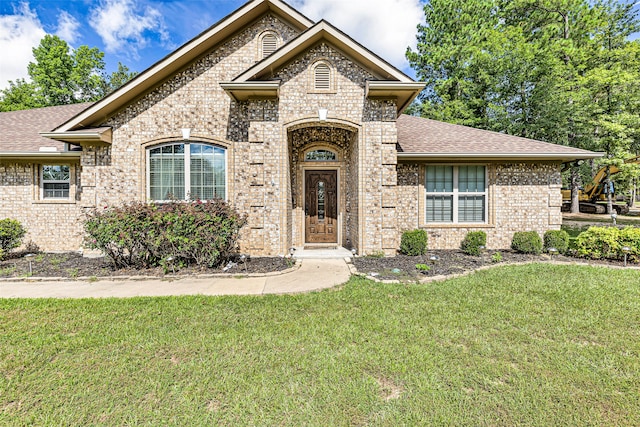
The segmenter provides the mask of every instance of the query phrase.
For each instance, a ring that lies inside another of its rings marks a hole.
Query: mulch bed
[[[413,281],[428,277],[458,274],[474,270],[482,266],[536,261],[543,262],[552,260],[548,254],[538,255],[523,254],[508,250],[498,251],[487,251],[480,256],[467,255],[459,250],[434,250],[429,252],[424,256],[408,256],[399,254],[395,257],[380,258],[370,257],[358,257],[353,259],[353,263],[359,272],[381,280]],[[570,262],[585,262],[588,260],[559,255],[553,255],[553,261]],[[593,264],[622,266],[623,262],[613,261],[588,261]],[[496,262],[491,258],[495,252],[499,252],[502,258],[501,262]],[[428,271],[422,271],[417,268],[416,264],[425,264],[429,267]]]
[[[281,271],[292,266],[292,261],[279,257],[252,257],[244,263],[236,259],[236,265],[228,269],[191,267],[171,269],[166,273],[162,268],[138,269],[117,269],[105,258],[92,258],[84,257],[77,253],[39,253],[31,257],[31,274],[28,260],[23,253],[12,253],[9,258],[0,263],[0,278],[31,277],[52,277],[73,279],[79,277],[148,276],[160,277],[167,275],[189,276],[200,274],[213,274],[226,273],[235,275],[258,274]],[[353,263],[359,272],[383,280],[415,281],[427,277],[457,274],[474,270],[482,266],[535,261],[543,262],[551,259],[549,255],[530,255],[517,253],[509,250],[499,251],[503,259],[498,264],[491,258],[496,251],[487,251],[479,257],[467,255],[459,250],[436,250],[428,252],[425,256],[413,257],[399,254],[395,257],[378,258],[374,257],[355,257]],[[570,262],[587,260],[557,255],[552,260]],[[593,264],[623,266],[621,261],[588,261]],[[422,271],[416,268],[416,264],[425,264],[429,271]]]
[[[60,277],[65,278],[92,277],[127,276],[150,276],[159,277],[165,275],[165,271],[161,267],[144,269],[115,269],[112,264],[105,257],[95,258],[84,257],[77,253],[39,253],[31,257],[31,274],[28,260],[23,254],[15,253],[0,263],[0,278],[23,277]],[[293,264],[281,257],[255,257],[243,262],[235,259],[236,265],[225,271],[223,266],[216,268],[187,267],[183,268],[175,268],[175,275],[186,276],[201,274],[213,274],[226,273],[235,275],[269,273],[285,270]],[[169,270],[166,274],[174,274],[173,268]]]

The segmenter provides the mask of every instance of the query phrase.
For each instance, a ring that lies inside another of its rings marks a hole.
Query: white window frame
[[[48,163],[40,165],[39,170],[40,192],[40,200],[51,201],[70,200],[72,196],[72,175],[74,171],[71,164],[63,163]],[[44,180],[44,168],[47,166],[67,166],[69,169],[69,180]],[[68,184],[68,197],[45,197],[45,184]]]
[[[455,224],[484,225],[489,224],[489,203],[488,190],[489,186],[488,179],[488,165],[484,164],[430,164],[425,166],[423,183],[425,191],[424,202],[424,220],[426,225],[444,224],[448,225]],[[453,191],[449,192],[431,192],[427,191],[427,168],[437,166],[445,166],[453,168]],[[466,196],[480,196],[484,197],[484,220],[476,222],[459,222],[458,216],[459,198]],[[459,167],[480,166],[484,167],[484,192],[463,192],[459,191]],[[429,221],[427,214],[427,196],[452,196],[452,222],[443,222]]]
[[[224,182],[224,201],[228,201],[228,195],[229,191],[228,184],[228,149],[222,146],[202,141],[174,141],[167,143],[146,147],[146,192],[147,200],[158,202],[169,202],[169,200],[155,200],[151,198],[150,159],[150,154],[151,150],[164,147],[164,146],[181,145],[181,144],[185,146],[184,164],[184,179],[185,201],[191,200],[191,161],[190,144],[194,144],[205,145],[224,150],[224,163],[225,167]]]

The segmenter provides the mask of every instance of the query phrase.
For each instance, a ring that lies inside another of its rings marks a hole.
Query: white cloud
[[[62,11],[59,16],[59,20],[56,35],[70,44],[74,43],[80,35],[78,31],[80,25],[76,18],[75,18],[66,11]]]
[[[0,89],[8,88],[8,80],[15,80],[21,78],[28,78],[27,67],[28,63],[34,60],[32,52],[32,48],[37,46],[46,33],[40,21],[37,16],[29,7],[28,3],[21,3],[15,11],[13,15],[0,15],[0,51],[3,59],[0,62]]]
[[[423,6],[420,0],[295,0],[292,5],[313,20],[325,19],[360,43],[400,69],[407,69],[408,63],[405,58],[406,49],[410,46],[414,48],[416,44],[416,26],[424,20]]]
[[[91,14],[89,23],[102,39],[107,52],[120,54],[137,58],[139,49],[143,48],[148,44],[150,33],[155,33],[163,42],[167,42],[169,37],[163,21],[162,16],[158,9],[149,6],[142,8],[139,3],[132,0],[105,0]]]

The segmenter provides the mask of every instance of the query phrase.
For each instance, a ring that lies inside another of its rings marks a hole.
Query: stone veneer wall
[[[424,173],[419,164],[403,163],[398,165],[398,232],[418,228],[423,228],[428,231],[429,247],[435,249],[457,249],[468,231],[484,230],[487,234],[487,247],[493,249],[509,249],[513,235],[517,231],[535,230],[542,236],[546,230],[559,229],[562,222],[561,205],[561,177],[559,163],[534,164],[528,163],[505,163],[489,165],[489,181],[490,189],[488,197],[489,209],[489,224],[469,227],[447,226],[433,226],[424,224],[424,204],[421,200],[424,195],[423,187]]]
[[[81,247],[83,237],[82,228],[82,211],[76,201],[75,188],[76,176],[72,176],[70,200],[66,201],[48,201],[40,200],[39,175],[40,164],[46,164],[73,163],[73,171],[77,173],[78,169],[74,162],[58,160],[54,162],[43,161],[39,164],[22,162],[0,161],[0,219],[9,218],[18,220],[27,229],[27,233],[23,240],[24,244],[31,241],[39,246],[43,251],[55,251],[76,250]]]

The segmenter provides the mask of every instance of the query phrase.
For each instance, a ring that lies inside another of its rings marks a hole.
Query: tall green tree
[[[639,143],[638,118],[640,67],[637,61],[638,42],[629,42],[629,35],[638,30],[632,4],[611,0],[592,1],[581,0],[429,0],[424,6],[425,24],[418,27],[417,50],[407,50],[407,58],[420,79],[428,83],[427,88],[420,98],[420,112],[423,116],[581,148],[605,151],[620,164]],[[574,209],[577,210],[578,168],[572,168],[571,179],[574,189]]]
[[[0,111],[7,111],[77,103],[97,100],[121,86],[137,74],[120,63],[117,70],[108,75],[105,72],[104,53],[95,47],[91,48],[85,45],[72,49],[65,41],[54,35],[46,35],[41,41],[39,45],[33,49],[34,61],[28,64],[28,72],[31,82],[21,79],[14,82],[9,82],[9,87],[0,92]]]

